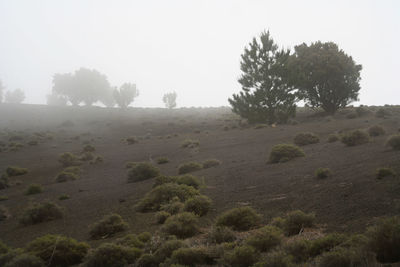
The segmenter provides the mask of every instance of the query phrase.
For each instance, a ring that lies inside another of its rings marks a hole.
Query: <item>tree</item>
[[[134,100],[138,95],[139,97],[139,92],[137,89],[135,84],[129,83],[124,83],[120,88],[119,90],[115,89],[113,93],[114,94],[114,98],[118,106],[123,109],[127,108]]]
[[[284,123],[291,117],[295,116],[297,98],[294,88],[289,85],[288,63],[290,55],[290,50],[278,49],[268,30],[268,32],[261,33],[259,41],[255,38],[244,51],[240,65],[242,74],[238,81],[242,87],[242,91],[238,94],[234,94],[231,100],[229,99],[233,111],[242,117],[247,119],[251,123],[264,123],[266,122],[271,124],[277,122]]]
[[[24,92],[20,89],[17,89],[13,91],[7,91],[5,95],[5,102],[10,103],[12,103],[19,104],[23,102],[25,98],[25,96]]]
[[[312,107],[320,107],[329,114],[334,114],[338,109],[346,106],[353,101],[357,101],[360,88],[360,73],[362,66],[356,64],[352,57],[344,53],[344,51],[338,48],[337,44],[331,42],[323,43],[319,41],[308,46],[304,43],[295,47],[295,52],[291,57],[290,63],[292,71],[294,75],[294,84],[299,90],[301,96],[306,102],[306,104]]]
[[[65,96],[61,96],[57,94],[54,92],[50,93],[52,94],[47,95],[47,105],[58,106],[66,106],[68,101],[68,100]]]
[[[0,103],[2,103],[3,97],[3,93],[5,88],[4,85],[3,86],[1,79],[0,82]]]
[[[116,102],[114,96],[114,90],[118,89],[116,88],[118,87],[110,87],[106,92],[100,101],[102,103],[107,107],[111,108],[115,106],[116,104]]]
[[[162,99],[167,109],[172,109],[176,107],[176,100],[177,96],[176,92],[172,92],[164,94],[163,99]]]

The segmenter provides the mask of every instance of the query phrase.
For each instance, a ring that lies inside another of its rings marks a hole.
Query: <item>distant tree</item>
[[[115,89],[113,93],[114,94],[114,98],[118,106],[123,109],[127,108],[134,100],[138,95],[139,97],[139,92],[137,89],[135,84],[129,83],[124,83],[119,89]]]
[[[1,79],[0,82],[0,103],[2,103],[3,99],[3,93],[5,88],[4,85],[3,86]]]
[[[166,108],[171,109],[175,108],[177,104],[176,105],[176,100],[177,96],[176,92],[172,92],[164,94],[163,99],[162,99],[166,107]]]
[[[352,57],[347,55],[344,51],[338,48],[338,45],[332,42],[323,43],[319,41],[308,46],[304,43],[295,47],[295,52],[291,57],[291,68],[294,75],[294,85],[298,88],[302,98],[306,101],[306,104],[312,107],[320,107],[325,110],[328,114],[334,114],[338,109],[346,106],[353,101],[357,101],[360,88],[360,73],[362,66],[356,64]]]
[[[239,94],[235,94],[229,100],[233,111],[242,117],[247,119],[251,123],[273,123],[277,122],[284,123],[291,117],[295,116],[297,98],[294,88],[289,85],[289,72],[287,71],[290,54],[290,50],[279,49],[270,36],[269,31],[261,33],[259,41],[255,38],[244,51],[241,57],[241,68],[242,74],[238,81],[242,86],[242,90]]]
[[[47,105],[58,106],[66,106],[68,102],[68,101],[67,97],[58,95],[54,92],[50,93],[52,94],[47,95]]]
[[[25,98],[25,93],[20,89],[16,89],[13,91],[7,91],[5,95],[5,102],[10,103],[12,103],[19,104],[23,102]]]
[[[116,104],[116,102],[114,96],[114,90],[118,89],[116,88],[118,87],[110,87],[104,95],[100,101],[100,102],[104,104],[105,106],[110,108],[115,106]]]

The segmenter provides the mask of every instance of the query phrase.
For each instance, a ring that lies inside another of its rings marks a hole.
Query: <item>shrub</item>
[[[229,265],[230,266],[235,266],[239,267],[246,266],[251,266],[255,263],[256,263],[259,257],[259,255],[256,250],[252,247],[247,245],[242,245],[244,246],[239,246],[234,249],[232,253],[227,253],[225,260]]]
[[[92,239],[96,239],[108,237],[112,236],[117,233],[126,230],[128,226],[119,214],[112,214],[105,217],[101,220],[93,225],[91,228],[90,232],[90,236]]]
[[[354,251],[342,248],[335,248],[334,250],[324,253],[318,260],[318,267],[334,267],[341,266],[345,267],[360,266],[364,266],[362,265],[361,264],[360,259],[357,259],[357,255],[354,252]]]
[[[156,257],[152,254],[143,254],[137,261],[135,265],[137,267],[157,267],[159,266],[159,262]]]
[[[169,159],[166,157],[161,157],[157,159],[157,163],[160,164],[165,164],[169,162]]]
[[[164,260],[171,257],[172,253],[176,250],[180,248],[185,247],[185,245],[182,241],[178,240],[174,239],[176,240],[169,240],[165,242],[158,248],[154,254],[154,255],[160,263],[166,261]]]
[[[366,115],[370,113],[370,110],[367,109],[369,108],[364,106],[360,106],[356,108],[355,107],[355,111],[359,117],[361,117]]]
[[[206,265],[210,265],[213,263],[213,259],[208,255],[206,249],[204,248],[199,247],[197,248],[180,248],[176,250],[172,253],[171,260],[174,263],[183,264],[181,265],[190,266]]]
[[[89,245],[83,242],[79,242],[74,239],[62,236],[52,235],[45,235],[34,240],[28,244],[26,250],[31,254],[36,256],[40,258],[49,266],[69,266],[81,263],[87,252],[89,248]]]
[[[298,234],[303,228],[307,227],[311,227],[313,224],[315,219],[315,215],[313,214],[307,214],[299,210],[289,212],[285,218],[284,229],[287,235],[291,236],[292,235]]]
[[[128,182],[136,182],[145,180],[153,178],[159,175],[160,173],[159,169],[152,165],[153,164],[142,162],[144,163],[139,163],[132,167],[128,172]]]
[[[199,188],[201,184],[200,180],[196,177],[192,175],[186,174],[187,175],[178,176],[176,179],[176,183],[178,184],[182,184],[190,186],[196,188],[194,189],[198,189]]]
[[[28,169],[24,168],[22,168],[14,166],[8,166],[6,170],[6,174],[10,177],[16,176],[20,176],[26,174],[28,171]]]
[[[381,179],[385,177],[391,176],[395,176],[397,174],[392,170],[394,169],[388,168],[378,168],[376,171],[376,177],[377,179]]]
[[[13,260],[16,257],[24,253],[25,252],[21,249],[11,249],[4,253],[0,253],[0,266],[6,266],[6,264]],[[26,266],[22,266],[20,267],[24,267]]]
[[[277,246],[281,243],[282,237],[282,233],[280,229],[276,227],[272,226],[265,226],[259,229],[258,229],[247,238],[246,243],[261,252],[266,252]]]
[[[43,261],[39,258],[33,255],[27,254],[28,253],[25,253],[17,255],[10,260],[6,265],[3,266],[7,267],[42,267],[46,266]]]
[[[4,174],[0,176],[0,190],[3,189],[5,189],[9,187],[9,182],[8,175],[6,174]]]
[[[201,195],[200,196],[196,196],[187,200],[184,204],[184,210],[188,212],[191,212],[201,217],[207,214],[211,207],[212,201],[207,196]]]
[[[37,184],[31,184],[25,191],[25,195],[29,195],[36,194],[43,192],[43,187],[41,185]]]
[[[315,172],[315,174],[316,178],[320,179],[324,179],[330,177],[332,173],[330,169],[328,168],[318,168]]]
[[[376,117],[380,118],[384,118],[390,116],[391,114],[391,113],[388,109],[384,108],[379,108],[376,112],[376,114],[375,112]]]
[[[181,147],[184,148],[194,148],[199,146],[199,141],[197,140],[187,139],[185,140],[181,143]]]
[[[231,227],[233,230],[244,231],[248,230],[256,226],[260,221],[260,217],[253,208],[249,207],[238,207],[240,208],[235,208],[227,211],[222,214],[218,217],[216,222],[217,226],[224,226]]]
[[[198,219],[194,214],[186,212],[182,212],[184,213],[177,214],[170,217],[166,220],[162,228],[163,232],[173,235],[177,236],[179,238],[185,238],[193,236],[198,232]]]
[[[110,243],[103,243],[96,249],[89,254],[85,263],[86,267],[100,267],[121,266],[125,266],[129,264],[133,264],[142,254],[142,250],[137,248],[131,248],[118,245]]]
[[[62,218],[63,217],[63,213],[60,207],[57,205],[51,202],[46,202],[39,204],[35,204],[31,207],[28,207],[24,212],[21,218],[20,219],[20,223],[24,225],[29,225]]]
[[[146,243],[151,240],[152,236],[149,232],[143,232],[139,234],[137,235],[139,236],[137,236],[140,241],[144,243]]]
[[[221,163],[222,162],[216,159],[210,159],[205,161],[204,161],[203,165],[202,163],[204,169],[210,168],[212,167],[219,166]]]
[[[91,152],[84,152],[80,155],[79,160],[84,161],[89,161],[94,160],[95,157],[93,153]]]
[[[155,183],[154,181],[153,188],[154,188],[160,185],[168,183],[177,183],[178,177],[176,176],[168,176],[160,175],[155,178]]]
[[[80,167],[78,166],[69,166],[71,167],[64,168],[63,171],[64,172],[72,173],[78,176],[80,175],[82,171]]]
[[[155,211],[159,210],[162,204],[169,203],[174,197],[178,197],[181,201],[185,201],[190,198],[194,197],[194,196],[199,194],[198,190],[190,186],[185,185],[181,184],[167,183],[156,187],[146,194],[144,198],[138,203],[137,208],[140,211]]]
[[[83,152],[95,152],[96,148],[95,150],[95,147],[89,144],[85,145],[83,148]]]
[[[63,182],[72,181],[78,179],[78,177],[75,173],[63,171],[56,175],[55,181],[59,183]]]
[[[387,142],[387,146],[388,145],[393,148],[392,149],[396,150],[400,150],[400,135],[393,135],[390,137],[389,138]]]
[[[0,240],[0,255],[3,254],[7,253],[10,249],[9,247]]]
[[[355,112],[351,112],[347,114],[346,117],[346,118],[350,119],[354,119],[358,117],[358,114]]]
[[[183,210],[184,206],[185,205],[181,202],[180,201],[178,197],[174,197],[169,203],[161,205],[160,209],[163,211],[165,211],[172,215],[179,213]]]
[[[9,216],[9,214],[7,208],[3,207],[4,206],[0,206],[0,221],[2,221],[6,220]]]
[[[95,164],[102,163],[104,162],[104,158],[101,156],[95,156],[94,159],[89,162],[89,164]]]
[[[319,137],[312,133],[308,132],[303,132],[305,133],[300,133],[296,135],[294,139],[294,143],[299,146],[302,146],[310,144],[314,144],[319,142]]]
[[[292,261],[292,257],[290,255],[286,255],[284,252],[280,251],[274,251],[272,252],[267,254],[265,261],[253,265],[253,267],[293,267],[295,266]]]
[[[328,142],[331,143],[335,142],[339,140],[339,136],[336,134],[330,134],[328,137]]]
[[[78,158],[78,157],[73,154],[69,152],[68,152],[61,154],[59,157],[59,161],[64,167],[75,166],[80,165],[81,163]]]
[[[368,133],[362,130],[354,130],[342,136],[341,141],[348,146],[354,146],[364,144],[369,142],[370,141]]]
[[[378,136],[383,135],[387,132],[385,130],[382,126],[376,125],[371,127],[368,130],[369,135],[372,136]]]
[[[138,143],[138,139],[134,136],[126,138],[125,142],[126,141],[128,145],[132,145],[133,144]]]
[[[199,163],[195,162],[189,162],[187,163],[181,164],[178,168],[178,174],[184,174],[200,170],[204,167]]]
[[[302,149],[295,145],[289,144],[278,144],[280,145],[275,145],[272,149],[270,153],[269,160],[270,163],[275,163],[284,162],[288,161],[297,157],[302,157],[306,156]]]
[[[138,236],[134,234],[129,234],[121,238],[117,239],[115,243],[119,245],[127,247],[142,248],[145,246],[145,242],[139,240]]]
[[[311,257],[314,257],[331,250],[335,247],[341,244],[347,240],[346,236],[341,234],[333,233],[334,234],[329,234],[323,237],[313,240],[310,242],[309,253]]]
[[[367,234],[369,238],[368,246],[370,250],[376,254],[376,258],[379,262],[384,263],[392,263],[400,261],[400,256],[399,252],[400,244],[400,217],[393,217],[380,220],[378,224],[368,229]]]
[[[64,195],[60,195],[58,199],[61,200],[66,200],[70,198],[70,196],[66,194],[62,194]]]
[[[208,240],[212,243],[218,244],[226,242],[232,242],[236,240],[236,238],[235,234],[230,228],[222,226],[217,226],[219,227],[214,227],[211,231],[208,236]]]
[[[8,200],[8,197],[4,195],[0,195],[0,201],[3,201]]]
[[[311,257],[310,254],[310,250],[311,242],[308,240],[302,239],[298,239],[285,245],[284,249],[288,255],[292,256],[293,261],[297,263],[300,263],[305,262]]]

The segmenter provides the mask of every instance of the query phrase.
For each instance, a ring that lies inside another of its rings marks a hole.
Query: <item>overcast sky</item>
[[[251,39],[265,29],[269,29],[272,36],[279,45],[290,48],[303,42],[310,43],[318,40],[335,42],[359,64],[363,65],[360,97],[361,103],[370,105],[399,104],[400,94],[399,78],[400,70],[400,1],[347,1],[297,0],[289,1],[245,0],[241,1],[225,0],[161,0],[132,1],[112,0],[106,1],[90,0],[0,0],[0,79],[8,89],[22,88],[25,92],[29,103],[45,103],[47,94],[51,91],[53,74],[72,72],[81,67],[93,68],[105,74],[112,85],[120,85],[125,82],[135,82],[141,93],[133,105],[147,107],[162,106],[162,95],[170,90],[178,93],[178,106],[228,106],[227,98],[241,89],[237,81],[240,74],[239,64],[241,52]]]

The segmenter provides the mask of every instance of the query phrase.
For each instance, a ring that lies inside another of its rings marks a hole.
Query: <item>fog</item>
[[[247,1],[183,0],[161,1],[55,1],[47,0],[37,1],[1,0],[0,5],[0,79],[9,91],[19,88],[25,91],[26,97],[25,103],[44,104],[51,90],[53,74],[73,72],[81,67],[95,69],[106,75],[111,85],[119,86],[125,82],[135,83],[141,94],[134,102],[134,106],[147,107],[163,107],[162,96],[165,92],[176,91],[178,106],[228,106],[227,98],[241,89],[237,79],[240,74],[239,64],[241,52],[251,39],[265,29],[269,29],[272,36],[279,45],[290,48],[303,42],[310,43],[318,40],[335,42],[359,64],[363,65],[360,98],[360,103],[370,105],[398,104],[399,95],[398,74],[400,67],[398,48],[400,41],[400,2],[396,1]]]

